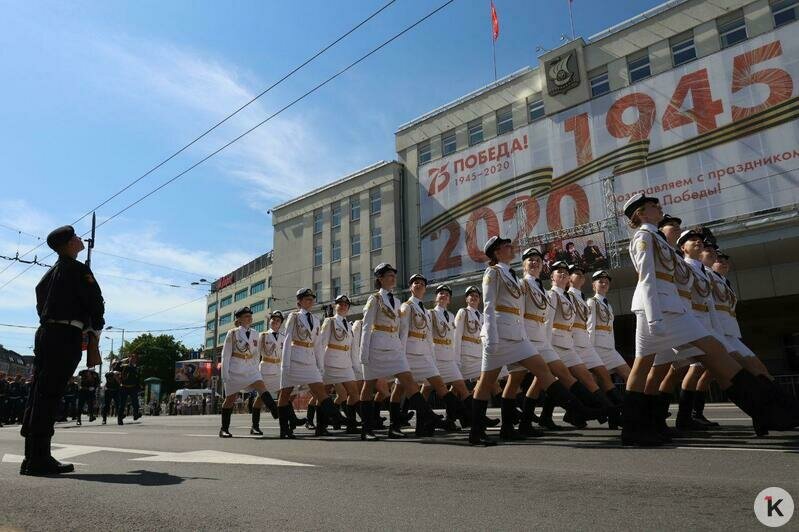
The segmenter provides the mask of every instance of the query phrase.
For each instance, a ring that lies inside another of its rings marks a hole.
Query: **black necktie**
[[[307,320],[310,330],[313,330],[313,319],[311,314],[307,312],[306,316]]]
[[[449,322],[449,318],[448,311],[446,310],[444,310],[444,313],[445,319],[448,323]]]
[[[345,331],[348,331],[347,320],[346,319],[344,320],[343,321]]]
[[[274,332],[272,333],[276,341],[278,338],[278,332]]]
[[[392,292],[388,292],[388,296],[389,300],[392,310],[394,309],[395,302],[394,300],[394,296]]]
[[[423,314],[425,311],[425,310],[423,302],[419,301],[417,304]]]
[[[515,281],[518,281],[517,275],[513,268],[509,268],[509,271],[511,275]]]
[[[537,278],[535,280],[538,286],[541,290],[542,291],[544,291],[543,284],[541,280]]]
[[[605,305],[609,304],[608,303],[608,302],[607,298],[603,298],[603,300],[602,300]]]
[[[248,340],[250,337],[251,331],[249,330],[248,329],[245,333],[245,334]]]
[[[664,241],[668,241],[668,240],[666,236],[662,231],[658,229],[657,232],[657,234],[662,237]]]
[[[480,315],[480,311],[477,310],[475,311],[478,319],[480,319],[481,313]]]

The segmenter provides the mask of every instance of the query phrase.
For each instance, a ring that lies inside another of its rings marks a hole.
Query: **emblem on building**
[[[567,53],[546,62],[546,76],[548,93],[551,97],[560,94],[564,94],[580,84],[579,70],[577,62],[577,57],[576,50],[572,50]]]

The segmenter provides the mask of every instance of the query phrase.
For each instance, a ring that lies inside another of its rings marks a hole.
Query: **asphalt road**
[[[233,416],[234,439],[218,439],[217,416],[146,417],[122,426],[95,423],[58,424],[53,442],[56,455],[77,464],[75,473],[61,477],[39,478],[18,475],[23,443],[16,427],[0,428],[0,530],[229,530],[233,529],[344,530],[406,529],[489,530],[567,529],[572,530],[750,530],[764,527],[755,520],[753,502],[760,489],[781,486],[799,500],[799,431],[755,439],[745,416],[732,405],[707,405],[706,416],[722,423],[723,428],[658,449],[621,448],[617,433],[594,426],[551,434],[540,439],[490,448],[471,448],[461,433],[428,440],[361,442],[355,438],[319,440],[309,435],[294,441],[278,440],[276,422],[263,415],[264,437],[249,437],[249,415]],[[798,515],[784,529],[799,529]]]

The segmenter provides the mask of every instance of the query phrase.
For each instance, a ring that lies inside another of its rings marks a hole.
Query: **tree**
[[[171,335],[164,335],[154,336],[150,334],[142,334],[125,344],[125,353],[129,354],[134,353],[138,354],[142,378],[157,377],[162,379],[163,389],[168,393],[177,388],[174,379],[175,363],[183,358],[190,350]]]

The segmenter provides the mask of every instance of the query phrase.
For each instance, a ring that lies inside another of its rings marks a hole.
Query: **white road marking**
[[[677,446],[676,449],[699,450],[724,451],[743,451],[766,452],[791,453],[795,453],[799,451],[798,449],[784,448],[758,448],[736,447],[724,447],[720,446],[714,447],[686,446]]]

